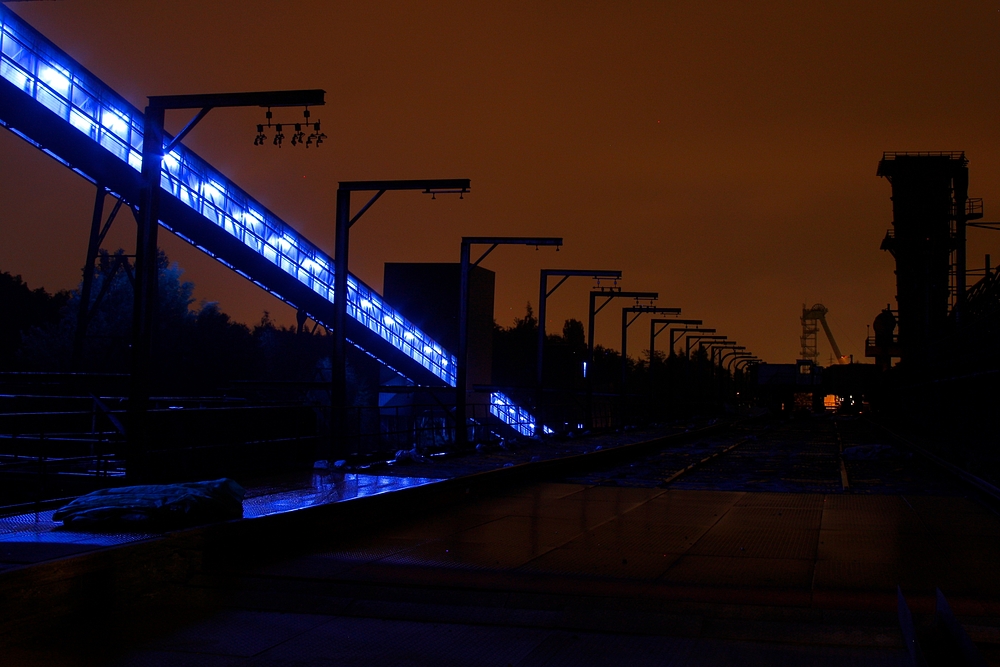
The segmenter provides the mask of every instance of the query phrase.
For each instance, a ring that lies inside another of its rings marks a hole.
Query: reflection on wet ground
[[[143,631],[114,633],[128,640],[111,642],[87,635],[84,650],[108,652],[109,663],[121,665],[180,664],[268,665],[403,664],[549,665],[608,664],[650,665],[675,664],[722,665],[741,664],[910,665],[898,628],[896,585],[913,600],[944,589],[973,640],[988,651],[1000,635],[996,601],[1000,588],[992,562],[1000,529],[998,518],[966,499],[953,497],[700,491],[542,483],[513,489],[335,540],[331,545],[283,559],[201,573],[178,588],[174,611],[158,609],[128,619]],[[17,649],[37,661],[80,654],[81,647],[34,644]],[[170,619],[169,628],[156,625],[160,618]]]
[[[406,465],[381,464],[359,471],[312,470],[290,473],[244,483],[247,493],[243,506],[244,518],[250,519],[419,486],[442,480],[529,462],[565,457],[645,441],[704,426],[707,421],[678,425],[663,425],[620,433],[612,433],[576,439],[526,441],[504,448],[482,448],[463,456],[431,457]],[[0,517],[0,571],[97,549],[155,538],[163,532],[90,532],[67,529],[52,519],[52,509]]]
[[[315,472],[308,476],[309,483],[294,488],[260,487],[249,489],[244,504],[244,518],[253,518],[286,512],[313,506],[334,503],[352,499],[395,491],[441,481],[437,478],[361,474],[355,473]]]
[[[244,502],[244,518],[257,518],[323,504],[334,503],[432,483],[440,480],[426,477],[407,477],[328,472],[310,472],[285,478],[281,483],[250,487]],[[52,519],[54,509],[0,517],[0,570],[67,556],[103,547],[110,547],[154,538],[162,534],[157,532],[95,532],[66,529],[61,523]]]
[[[502,665],[649,664],[842,664],[909,665],[898,623],[895,592],[900,585],[918,613],[926,613],[936,587],[944,591],[968,634],[992,663],[1000,662],[1000,583],[994,557],[1000,550],[1000,519],[940,474],[886,448],[873,449],[864,431],[818,421],[761,432],[738,456],[720,456],[663,489],[650,481],[726,442],[726,438],[704,438],[587,482],[560,479],[513,487],[358,532],[337,535],[307,552],[201,570],[174,587],[172,606],[155,605],[122,621],[133,625],[86,635],[80,644],[25,643],[19,655],[44,665],[49,658],[99,654],[120,665],[178,664],[491,664]],[[309,473],[252,487],[244,506],[248,518],[435,482],[435,476]],[[842,458],[858,492],[841,489],[840,448],[869,447],[867,458]],[[439,470],[433,463],[408,466],[412,472]]]

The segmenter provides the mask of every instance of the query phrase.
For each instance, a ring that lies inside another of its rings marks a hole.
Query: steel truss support
[[[111,274],[105,278],[100,294],[91,302],[97,260],[104,240],[124,202],[123,198],[116,197],[114,205],[105,222],[104,207],[106,197],[111,194],[103,184],[98,183],[94,202],[86,260],[83,268],[80,301],[77,312],[77,326],[75,331],[72,358],[72,368],[79,371],[83,362],[84,344],[89,323],[95,310],[106,292],[109,282],[119,265],[115,264]],[[131,271],[127,269],[131,280],[134,280]],[[130,208],[135,216],[135,211]]]

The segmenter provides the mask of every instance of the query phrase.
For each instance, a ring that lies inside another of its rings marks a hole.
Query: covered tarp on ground
[[[101,489],[79,497],[56,511],[52,518],[68,526],[96,529],[103,527],[119,529],[132,527],[145,529],[151,526],[174,527],[242,518],[242,502],[246,492],[239,484],[228,478],[211,481],[156,485],[146,485]]]

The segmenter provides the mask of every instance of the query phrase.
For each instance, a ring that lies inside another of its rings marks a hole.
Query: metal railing
[[[965,217],[968,219],[978,219],[984,216],[983,198],[967,198],[965,205]],[[952,219],[953,218],[957,217],[957,204],[953,204],[951,210]]]
[[[950,159],[961,160],[965,160],[965,156],[964,151],[891,151],[887,152],[883,152],[882,160],[895,159],[899,157],[946,157]]]

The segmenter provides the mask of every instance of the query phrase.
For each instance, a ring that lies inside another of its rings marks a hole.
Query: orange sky
[[[335,184],[341,180],[405,178],[472,178],[473,192],[464,199],[389,192],[352,231],[352,271],[378,289],[386,261],[456,261],[462,235],[559,235],[567,242],[561,252],[515,247],[496,250],[483,265],[497,272],[497,320],[505,326],[537,300],[540,267],[622,269],[625,289],[660,291],[660,306],[679,306],[772,362],[790,362],[798,355],[801,304],[822,302],[843,352],[862,358],[866,324],[895,296],[892,258],[877,247],[891,221],[890,185],[874,175],[883,150],[965,150],[970,159],[971,195],[985,198],[987,220],[1000,219],[1000,52],[1000,2],[878,2],[628,2],[422,3],[344,2],[66,0],[8,5],[141,109],[147,95],[323,87],[329,104],[314,111],[330,138],[320,151],[252,146],[260,109],[214,110],[185,142],[332,255]],[[21,274],[32,287],[69,288],[78,284],[94,192],[89,184],[7,132],[0,133],[1,269]],[[166,233],[161,243],[196,285],[197,298],[214,301],[240,321],[255,322],[265,308],[288,324],[294,315],[270,296]],[[550,331],[570,316],[585,320],[589,279],[572,279],[549,301]],[[1000,235],[971,230],[970,268],[982,267],[985,251],[1000,261]],[[619,347],[620,319],[610,308],[598,317],[598,342]],[[108,240],[112,248],[134,244],[134,227],[126,217]],[[642,319],[630,331],[630,355],[647,348],[648,325]],[[167,123],[175,132],[188,118],[174,111]],[[821,362],[828,362],[829,346],[820,341]]]

